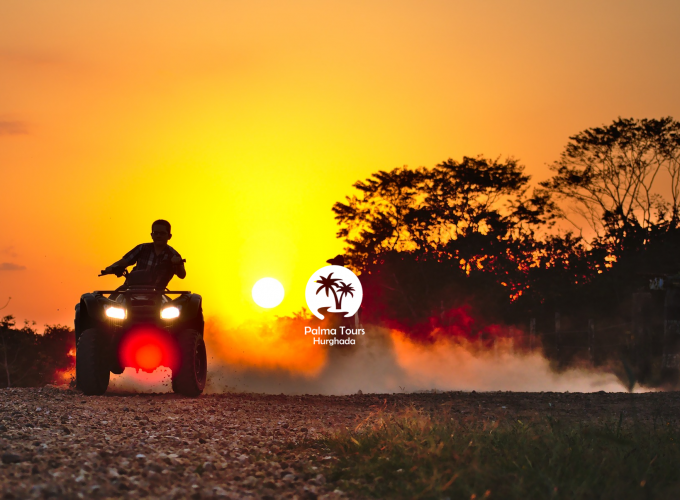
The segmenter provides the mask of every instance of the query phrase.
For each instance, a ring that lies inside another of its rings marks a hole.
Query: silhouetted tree
[[[36,356],[36,333],[26,321],[23,328],[19,329],[14,328],[16,324],[13,316],[5,316],[0,322],[0,336],[2,351],[2,360],[6,387],[21,386],[37,367]]]
[[[527,324],[529,317],[543,335],[541,344],[554,367],[567,367],[580,357],[600,366],[624,366],[642,383],[659,386],[663,380],[655,366],[661,366],[664,297],[662,292],[649,294],[647,273],[680,270],[680,124],[669,118],[658,120],[619,119],[607,127],[589,129],[572,136],[559,160],[552,167],[554,176],[529,194],[529,177],[514,159],[503,161],[464,157],[460,162],[449,159],[433,168],[383,170],[353,185],[360,192],[333,207],[349,265],[362,274],[364,320],[396,328],[421,341],[431,340],[434,333],[485,340],[487,334],[498,335],[492,323]],[[581,214],[598,233],[588,241],[571,233],[552,234],[548,230],[557,215],[570,219],[574,211]],[[632,335],[633,294],[646,296],[655,317],[644,334]],[[670,201],[665,200],[657,189],[664,180],[669,187]],[[560,313],[561,333],[557,334],[556,313]],[[555,194],[562,204],[558,210],[551,198]],[[598,325],[597,336],[592,336],[592,324]]]
[[[0,387],[15,387],[38,386],[53,382],[57,372],[73,368],[75,344],[73,331],[67,327],[58,325],[46,326],[44,333],[40,334],[26,322],[22,328],[16,328],[16,322],[12,316],[5,316],[0,322]]]
[[[342,229],[337,233],[347,241],[346,256],[351,266],[361,273],[367,310],[387,321],[396,320],[412,328],[443,308],[458,307],[470,302],[504,304],[523,293],[527,273],[539,246],[534,233],[552,220],[554,208],[547,193],[528,193],[529,176],[524,174],[524,167],[511,157],[504,161],[465,157],[461,161],[447,160],[430,169],[422,167],[414,170],[403,168],[380,172],[354,185],[361,194],[345,198],[347,203],[336,203],[333,210]],[[502,305],[494,308],[494,314],[504,310]]]
[[[580,285],[567,287],[573,290],[571,302],[577,304],[582,300],[597,302],[602,310],[611,313],[635,291],[645,287],[648,279],[641,273],[675,271],[679,268],[677,258],[680,248],[680,124],[668,117],[660,119],[618,119],[609,125],[585,130],[571,137],[560,158],[551,168],[554,176],[540,185],[563,201],[560,216],[569,219],[574,212],[583,216],[590,226],[597,231],[597,236],[589,240],[588,251],[574,254],[570,260],[572,265],[577,262],[581,272],[572,279]],[[671,199],[667,200],[658,192],[661,183],[668,189]],[[555,277],[559,272],[553,271],[550,276]]]
[[[431,169],[421,167],[417,169],[397,168],[389,172],[380,171],[368,179],[353,184],[362,194],[346,198],[346,203],[336,203],[332,209],[341,228],[337,235],[348,242],[347,255],[351,265],[360,270],[373,259],[387,251],[408,252],[436,259],[440,256],[459,258],[461,267],[469,271],[484,265],[484,261],[494,254],[501,256],[506,250],[506,244],[497,245],[530,234],[539,226],[552,219],[553,206],[548,193],[542,192],[527,196],[529,176],[523,174],[524,168],[511,158],[504,161],[465,157],[461,162],[450,159]]]
[[[357,268],[373,257],[387,250],[414,250],[417,244],[411,239],[412,216],[414,209],[418,208],[424,196],[422,189],[426,173],[425,169],[410,170],[404,167],[394,169],[390,172],[380,171],[365,181],[357,181],[353,186],[362,193],[360,197],[348,195],[346,204],[338,202],[334,205],[333,210],[341,227],[338,236],[344,238],[349,245],[349,264]]]
[[[610,125],[588,129],[572,136],[561,156],[550,168],[556,175],[540,184],[568,203],[564,207],[563,217],[570,219],[571,212],[581,215],[600,237],[606,232],[611,236],[616,236],[616,229],[635,227],[647,228],[668,218],[675,224],[679,221],[680,185],[680,124],[667,116],[661,119],[617,119]],[[671,196],[671,203],[663,199],[656,190],[660,175],[667,175]]]

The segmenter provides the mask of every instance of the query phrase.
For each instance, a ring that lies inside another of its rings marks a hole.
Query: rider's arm
[[[112,270],[116,268],[126,268],[135,263],[143,245],[138,245],[129,252],[125,254],[123,258],[109,266],[106,270]]]
[[[174,274],[181,279],[184,279],[186,275],[186,271],[184,265],[184,263],[181,258],[178,254],[171,259]]]
[[[114,270],[112,269],[119,268],[125,268],[129,266],[124,259],[115,262],[106,268],[107,271]]]

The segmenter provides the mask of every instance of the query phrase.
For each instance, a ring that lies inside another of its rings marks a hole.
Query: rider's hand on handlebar
[[[100,276],[112,274],[114,274],[118,277],[121,277],[124,271],[124,269],[119,268],[121,267],[108,266],[108,267],[101,271],[101,272]]]

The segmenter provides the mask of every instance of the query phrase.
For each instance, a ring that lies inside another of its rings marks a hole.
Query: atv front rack
[[[114,294],[112,293],[123,294],[129,293],[140,294],[144,293],[151,294],[160,294],[164,295],[173,294],[177,294],[181,295],[186,294],[191,294],[191,291],[181,291],[159,290],[152,288],[143,288],[130,288],[123,290],[96,290],[92,293],[97,294]]]

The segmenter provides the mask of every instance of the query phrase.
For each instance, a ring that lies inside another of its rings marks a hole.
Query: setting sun
[[[272,308],[278,306],[283,300],[285,293],[283,285],[277,280],[273,278],[267,277],[259,280],[255,283],[252,289],[252,297],[256,304],[263,308]]]

